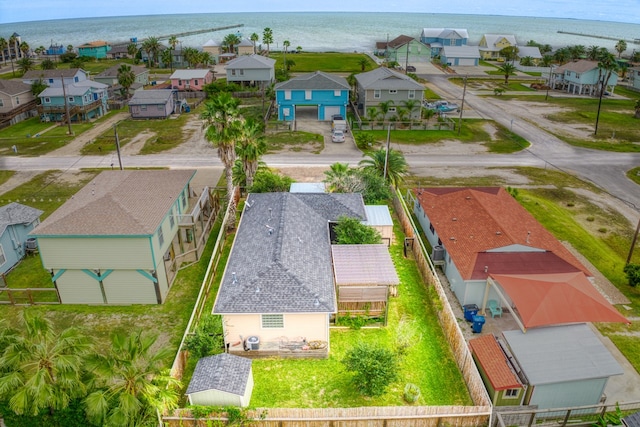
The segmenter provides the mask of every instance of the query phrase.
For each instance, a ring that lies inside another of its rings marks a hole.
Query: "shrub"
[[[403,396],[404,400],[408,403],[415,403],[420,396],[421,394],[419,387],[416,385],[411,383],[407,383],[404,389],[404,393]]]
[[[200,323],[193,334],[188,336],[185,341],[185,347],[195,358],[200,358],[215,354],[222,352],[224,345],[223,331],[220,316],[206,315],[201,319]]]
[[[640,264],[627,264],[623,270],[626,275],[630,286],[635,287],[640,283]]]
[[[379,396],[383,394],[390,383],[397,379],[397,375],[398,366],[397,356],[391,351],[373,344],[364,342],[360,342],[354,347],[348,351],[342,362],[347,371],[354,372],[352,383],[359,392],[366,396]]]
[[[585,219],[589,222],[592,222],[596,219],[592,216],[589,216]]]
[[[361,223],[359,219],[342,216],[334,228],[334,231],[336,235],[335,241],[339,244],[377,244],[382,242],[380,233],[378,231],[371,227]]]
[[[291,184],[295,181],[287,176],[278,174],[266,168],[259,168],[254,178],[254,183],[249,191],[253,193],[276,192],[288,192]]]

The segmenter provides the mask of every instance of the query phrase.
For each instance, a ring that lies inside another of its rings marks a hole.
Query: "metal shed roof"
[[[393,226],[393,221],[389,209],[387,205],[365,205],[365,209],[367,217],[367,221],[363,221],[363,224],[370,226]]]

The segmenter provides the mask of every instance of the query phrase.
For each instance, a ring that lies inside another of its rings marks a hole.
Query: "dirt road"
[[[109,118],[94,125],[94,127],[79,135],[68,144],[58,149],[47,154],[49,156],[72,156],[79,155],[80,151],[84,145],[90,142],[109,129],[113,127],[114,124],[129,117],[129,112],[122,112],[116,114]]]

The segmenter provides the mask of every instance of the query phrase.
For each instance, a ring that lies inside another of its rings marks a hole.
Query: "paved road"
[[[578,148],[566,144],[554,136],[523,120],[518,120],[512,124],[508,106],[490,97],[478,97],[468,91],[465,95],[465,110],[471,108],[481,117],[492,119],[506,127],[512,127],[514,132],[531,142],[531,148],[518,153],[506,155],[485,154],[472,156],[466,154],[454,155],[450,154],[408,155],[407,160],[412,168],[439,167],[491,167],[528,166],[558,168],[578,175],[590,181],[640,212],[640,192],[637,185],[625,177],[625,171],[640,165],[640,153],[616,153]],[[46,156],[34,158],[18,157],[0,157],[0,169],[15,170],[35,170],[95,168],[110,168],[114,162],[114,155],[102,156]],[[271,166],[328,166],[338,161],[356,165],[363,156],[350,144],[339,146],[330,147],[320,155],[291,152],[264,156],[264,161]],[[220,167],[221,163],[215,156],[207,157],[191,155],[177,155],[160,154],[145,156],[125,156],[122,163],[127,167],[156,167],[191,168]],[[462,88],[449,83],[446,75],[428,75],[429,81],[444,98],[462,99]]]

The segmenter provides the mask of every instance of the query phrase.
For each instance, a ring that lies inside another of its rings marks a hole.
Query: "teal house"
[[[117,170],[102,172],[39,225],[30,235],[36,238],[43,265],[50,273],[62,304],[162,304],[165,300],[178,269],[186,262],[201,256],[213,217],[209,191],[206,186],[199,197],[190,186],[195,170]]]
[[[29,232],[39,224],[42,211],[22,204],[13,202],[7,205],[0,207],[0,274],[4,274],[12,268],[26,255],[27,249],[27,240]]]
[[[344,77],[319,71],[293,78],[287,81],[276,84],[275,88],[278,117],[279,120],[290,121],[296,120],[296,115],[301,109],[312,110],[309,114],[314,116],[320,121],[330,121],[333,115],[340,115],[345,116],[349,99],[350,86]]]
[[[66,85],[59,87],[50,86],[38,95],[42,103],[38,107],[38,109],[41,119],[51,121],[62,121],[65,116],[66,118],[67,110],[72,122],[86,121],[100,117],[106,114],[108,107],[107,103],[108,99],[108,85],[94,81],[89,80],[86,80]]]
[[[81,45],[77,48],[79,56],[83,56],[90,57],[98,59],[107,58],[107,53],[111,50],[111,46],[105,41],[98,40],[86,43]]]
[[[420,40],[423,44],[430,46],[432,56],[440,55],[442,49],[446,46],[463,46],[467,45],[468,39],[468,31],[464,29],[434,28],[424,28],[421,33]]]
[[[561,66],[552,69],[551,84],[552,89],[561,90],[576,95],[583,95],[598,96],[601,82],[608,73],[600,69],[597,61],[582,60],[569,62]],[[605,90],[613,94],[618,78],[618,74],[612,71],[605,85]]]

